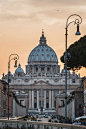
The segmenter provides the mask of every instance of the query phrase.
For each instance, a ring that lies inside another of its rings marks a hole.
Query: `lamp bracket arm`
[[[75,21],[71,21],[70,23],[66,25],[66,27],[67,29],[69,25],[74,22],[75,25]]]
[[[73,22],[75,23],[73,24],[81,24],[82,23],[82,19],[79,15],[75,14],[71,15],[70,15],[67,20],[66,25],[67,29],[69,25],[69,24]],[[73,21],[68,24],[68,21],[71,16],[77,16],[81,19],[79,20],[80,19],[75,19],[75,21]]]
[[[20,57],[16,54],[12,54],[9,56],[9,60],[8,64],[10,64],[10,61],[14,59],[14,60],[18,60],[19,58]],[[12,55],[16,55],[16,57],[13,57],[11,60],[10,58]]]
[[[20,57],[16,54],[11,54],[9,57],[8,68],[8,72],[10,68],[10,61],[14,59],[14,60],[18,60],[19,58]],[[16,57],[14,57],[11,59],[9,58],[13,55],[16,55]]]

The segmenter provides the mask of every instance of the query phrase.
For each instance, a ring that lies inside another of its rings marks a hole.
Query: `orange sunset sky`
[[[57,55],[59,63],[60,66],[61,64],[61,69],[63,68],[63,64],[61,63],[60,58],[65,50],[65,30],[67,18],[72,14],[77,14],[81,16],[82,18],[82,23],[80,27],[81,36],[76,36],[75,34],[76,30],[76,26],[72,22],[68,28],[68,46],[76,41],[81,37],[85,35],[86,35],[86,0],[37,0],[0,0],[0,77],[1,79],[3,73],[7,74],[8,70],[8,63],[9,55],[15,53],[19,55],[19,59],[18,64],[19,62],[26,73],[25,66],[27,63],[28,57],[32,49],[38,45],[40,37],[42,33],[42,29],[44,29],[44,35],[46,36],[47,44],[54,49]],[[16,62],[12,61],[11,60],[11,65],[10,70],[13,74],[15,72],[14,63]],[[86,69],[82,68],[78,73],[80,73],[81,77],[86,75]],[[73,20],[79,17],[71,17],[69,21]]]

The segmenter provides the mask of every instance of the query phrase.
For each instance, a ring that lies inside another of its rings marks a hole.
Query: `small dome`
[[[65,73],[65,69],[62,69],[61,73]],[[69,69],[68,71],[67,69],[67,73],[70,73]]]
[[[15,71],[15,73],[24,73],[24,70],[22,69],[20,63],[18,67]]]

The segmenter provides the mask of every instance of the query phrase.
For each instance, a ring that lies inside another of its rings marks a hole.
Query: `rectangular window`
[[[39,107],[41,107],[41,101],[39,101]]]
[[[49,108],[49,103],[46,103],[46,108]]]
[[[54,106],[56,109],[56,101],[54,101]]]
[[[72,83],[75,83],[75,79],[72,79]]]
[[[35,97],[37,94],[36,90],[34,93]]]
[[[46,95],[48,96],[49,94],[48,90]]]
[[[34,108],[38,107],[37,106],[37,103],[34,103]]]
[[[81,104],[79,104],[79,109],[81,109]]]
[[[44,100],[43,102],[43,107],[44,105]]]

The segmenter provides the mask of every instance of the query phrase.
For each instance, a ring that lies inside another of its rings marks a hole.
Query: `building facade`
[[[10,90],[16,90],[19,92],[16,94],[26,94],[27,92],[27,104],[26,106],[25,97],[20,100],[26,107],[28,104],[28,113],[44,113],[48,112],[52,113],[56,113],[56,101],[55,97],[57,93],[61,93],[60,92],[65,90],[65,71],[63,68],[60,73],[60,65],[58,64],[58,60],[57,56],[55,52],[52,48],[47,45],[46,37],[44,36],[44,32],[42,32],[42,36],[41,36],[39,41],[39,45],[34,48],[31,52],[28,58],[28,63],[26,66],[26,72],[22,69],[20,63],[14,74],[11,74],[10,72]],[[71,73],[69,72],[71,71],[67,71],[67,89],[71,91],[75,90],[76,88],[80,86],[80,75],[77,75],[75,72]],[[8,74],[6,75],[3,74],[3,75],[2,79],[6,81],[7,81]]]
[[[5,81],[1,80],[0,81],[0,117],[6,117],[6,102],[7,88],[7,83]]]

